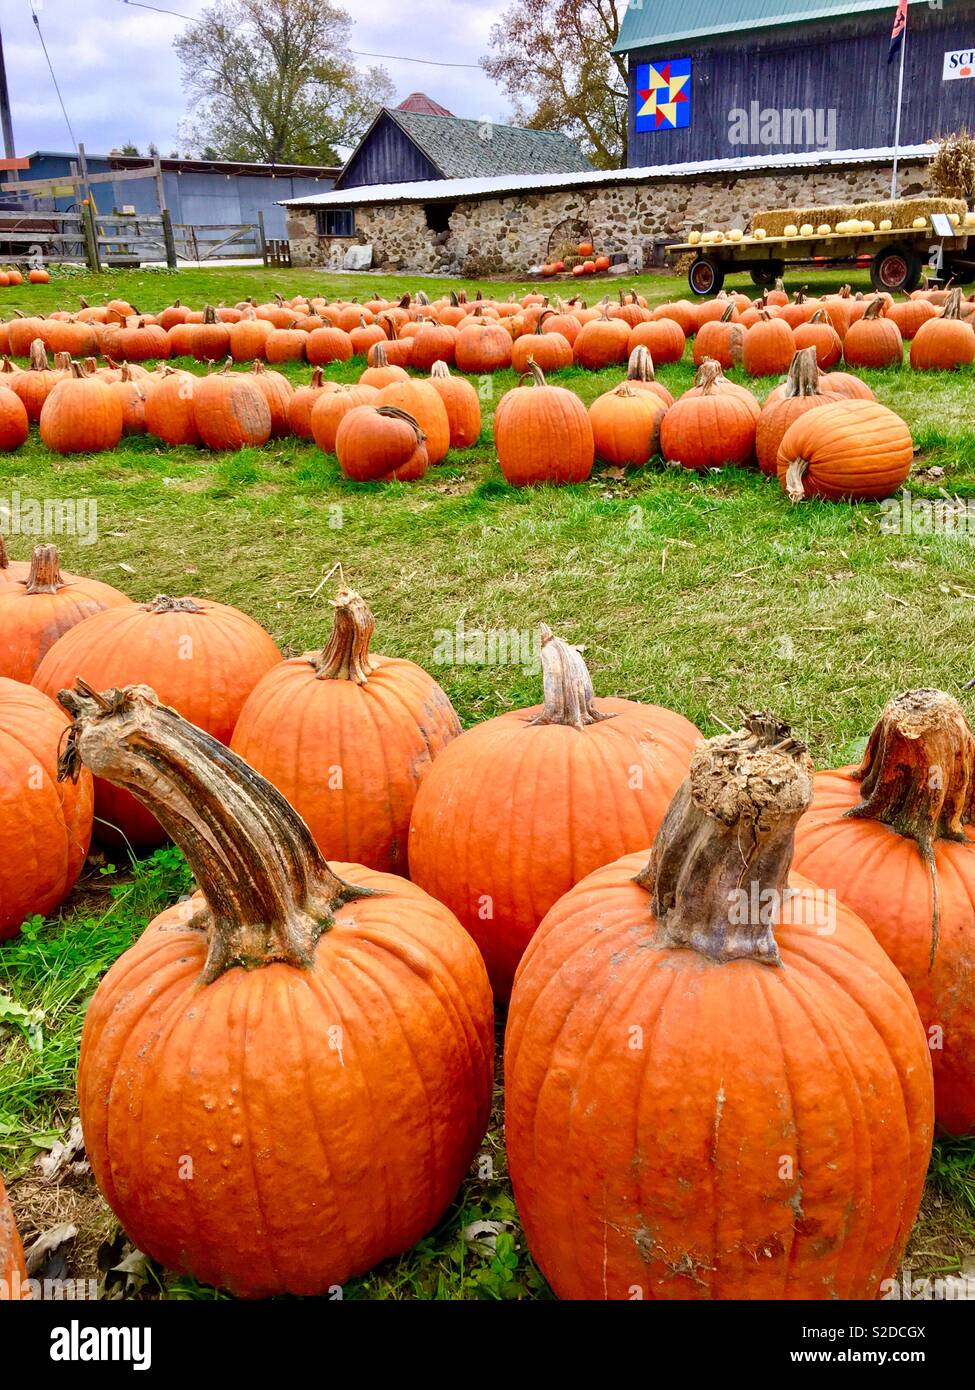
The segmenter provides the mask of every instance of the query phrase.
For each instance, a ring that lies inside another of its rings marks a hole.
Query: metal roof
[[[446,178],[467,177],[487,177],[509,174],[541,174],[590,170],[592,165],[575,141],[559,131],[529,129],[474,119],[437,115],[398,108],[386,108],[386,112]]]
[[[896,7],[893,0],[645,0],[641,6],[628,5],[614,50],[619,52],[656,46],[663,43],[821,20],[836,19],[873,11],[887,12],[892,27]],[[909,3],[927,3],[927,0],[909,0]]]
[[[224,174],[233,173],[245,175],[288,177],[336,177],[343,166],[324,166],[258,163],[254,162],[162,157],[160,162],[163,172],[212,172]],[[151,167],[152,159],[148,156],[85,153],[88,163],[107,163],[113,168],[123,169]],[[31,161],[43,158],[52,158],[68,161],[77,159],[76,152],[39,150],[28,157]]]
[[[807,153],[749,156],[716,161],[704,161],[611,170],[591,170],[577,173],[508,175],[495,177],[430,180],[368,186],[285,200],[280,204],[287,207],[347,207],[388,203],[449,201],[560,190],[617,183],[637,183],[717,173],[725,173],[890,162],[895,152],[891,146],[869,150],[835,151],[811,151]],[[900,147],[900,159],[932,158],[938,149],[934,143]]]
[[[396,109],[403,111],[424,113],[448,117],[454,114],[422,92],[414,92],[405,98]]]

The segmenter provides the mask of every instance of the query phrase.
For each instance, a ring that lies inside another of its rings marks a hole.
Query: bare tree
[[[339,163],[338,147],[354,145],[379,106],[391,103],[394,88],[385,69],[376,66],[363,75],[357,70],[348,46],[353,21],[345,10],[327,0],[218,0],[175,41],[194,118],[181,127],[181,138],[191,152],[216,151],[213,157],[274,163]]]
[[[486,73],[504,86],[513,102],[518,118],[532,128],[557,128],[577,138],[597,166],[607,168],[625,166],[627,159],[627,73],[625,55],[612,53],[625,7],[623,0],[518,0],[491,30],[491,53],[480,60]]]

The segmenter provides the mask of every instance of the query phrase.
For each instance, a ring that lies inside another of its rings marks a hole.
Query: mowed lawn
[[[707,736],[739,723],[742,709],[766,707],[791,722],[822,766],[853,760],[887,698],[913,686],[941,686],[975,708],[965,684],[974,676],[975,549],[965,537],[885,534],[879,507],[788,502],[775,483],[742,469],[699,475],[657,464],[624,476],[598,467],[589,483],[566,489],[511,490],[500,473],[491,442],[492,409],[516,378],[510,371],[494,377],[480,442],[412,484],[352,485],[315,446],[291,439],[232,455],[169,449],[145,437],[104,455],[66,459],[48,454],[35,436],[17,454],[0,456],[0,507],[13,498],[96,498],[99,536],[90,547],[63,536],[64,565],[113,584],[141,602],[159,593],[201,595],[239,606],[267,626],[287,655],[320,646],[330,626],[327,575],[338,566],[376,612],[376,649],[415,660],[437,675],[466,725],[539,699],[539,678],[512,666],[438,665],[444,630],[532,629],[541,621],[584,648],[597,693],[665,704],[686,714]],[[23,940],[0,948],[0,1158],[26,1241],[55,1221],[73,1219],[81,1231],[68,1257],[72,1274],[94,1277],[97,1248],[114,1226],[89,1180],[65,1184],[54,1197],[32,1175],[36,1153],[64,1135],[74,1113],[73,1078],[84,1006],[101,974],[156,910],[188,887],[180,855],[168,849],[137,867],[97,854],[58,922],[31,923]],[[522,1244],[505,1171],[499,1108],[477,1169],[439,1229],[413,1251],[347,1288],[348,1297],[546,1297],[546,1291]],[[0,316],[77,307],[77,297],[121,296],[149,313],[178,299],[193,306],[299,293],[362,299],[424,289],[432,299],[463,282],[376,276],[332,276],[303,270],[227,270],[74,275],[46,286],[0,290]],[[861,374],[912,427],[918,454],[909,490],[916,498],[975,497],[975,372],[922,376],[905,369]],[[912,1255],[915,1274],[956,1272],[975,1250],[975,1143],[939,1147]],[[129,1290],[168,1297],[208,1297],[212,1292],[148,1267]],[[556,378],[587,402],[621,380],[616,368],[596,374],[573,369]],[[633,282],[652,304],[688,294],[683,279],[645,276]],[[689,360],[657,372],[675,396],[693,381]],[[825,293],[851,276],[796,276],[788,285]],[[498,298],[526,293],[526,284],[464,284]],[[11,558],[27,558],[32,537],[7,536]],[[354,381],[364,364],[356,360],[325,374]],[[591,301],[622,282],[584,285]],[[308,379],[307,366],[281,368],[296,381]],[[743,276],[728,286],[758,292]],[[761,399],[776,383],[752,383]]]

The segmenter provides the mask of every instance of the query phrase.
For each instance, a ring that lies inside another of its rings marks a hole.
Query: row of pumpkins
[[[842,234],[871,234],[877,230],[884,232],[893,230],[893,221],[887,217],[877,222],[871,219],[848,218],[837,221],[834,225],[828,222],[811,223],[807,222],[785,224],[781,234],[785,238],[820,236],[829,236],[834,232]],[[719,244],[726,241],[737,242],[747,239],[765,240],[770,234],[765,228],[760,227],[748,232],[738,229],[723,230],[717,229],[692,231],[687,238],[691,245]],[[949,220],[954,227],[975,228],[975,212],[968,212],[963,216],[953,211],[949,216]],[[930,228],[930,219],[923,214],[912,219],[912,228],[916,232]]]
[[[463,731],[445,693],[418,664],[372,652],[373,614],[343,585],[323,650],[284,661],[268,633],[237,609],[191,597],[138,604],[94,581],[60,576],[54,551],[38,547],[28,573],[7,565],[0,614],[23,613],[22,645],[41,657],[30,681],[0,678],[5,840],[0,886],[7,936],[26,914],[51,912],[70,890],[84,862],[93,823],[140,846],[172,837],[187,853],[200,893],[162,913],[103,978],[86,1013],[77,1087],[88,1155],[102,1193],[137,1246],[167,1266],[247,1297],[321,1293],[411,1246],[441,1219],[482,1142],[491,1108],[493,999],[506,1004],[506,1143],[513,1186],[531,1253],[562,1298],[875,1298],[896,1270],[918,1209],[935,1122],[952,1135],[975,1131],[975,862],[971,841],[975,735],[955,698],[926,689],[895,698],[881,714],[860,766],[815,774],[806,747],[769,714],[707,742],[680,713],[631,700],[598,698],[579,649],[540,629],[543,705],[506,713]],[[21,1268],[8,1214],[0,1211],[0,1279]],[[30,611],[41,607],[63,633],[48,650]]]

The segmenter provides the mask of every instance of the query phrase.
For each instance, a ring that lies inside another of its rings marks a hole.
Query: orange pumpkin
[[[594,440],[589,416],[579,397],[567,389],[547,385],[543,372],[534,363],[519,386],[503,395],[493,418],[493,433],[499,464],[506,480],[516,487],[548,482],[559,484],[581,482],[590,476],[594,459]],[[523,381],[530,378],[532,385],[526,390]]]
[[[719,318],[703,321],[694,340],[693,361],[699,368],[708,357],[718,362],[724,371],[742,364],[746,329],[736,321],[736,309],[733,302],[729,302]]]
[[[722,735],[699,747],[652,848],[599,868],[553,906],[528,946],[511,995],[505,1039],[505,1128],[509,1169],[529,1249],[558,1296],[567,1300],[801,1300],[878,1298],[898,1268],[920,1204],[932,1137],[931,1062],[916,1008],[899,974],[859,918],[837,903],[827,933],[818,924],[822,891],[789,870],[795,824],[811,798],[813,767],[804,747],[772,718],[753,716],[739,735]]]
[[[57,367],[50,369],[43,341],[36,337],[30,346],[30,363],[27,371],[5,372],[6,383],[22,402],[30,421],[38,422],[44,404],[56,385],[63,380],[69,363],[66,358],[59,358]]]
[[[436,759],[418,792],[410,825],[410,876],[451,909],[480,945],[497,998],[507,998],[517,963],[545,911],[580,878],[615,855],[652,842],[671,796],[685,775],[699,732],[682,716],[656,706],[615,699],[596,699],[586,666],[577,649],[556,638],[544,626],[540,629],[545,705],[508,712],[466,731]]]
[[[874,299],[867,305],[861,318],[850,326],[844,340],[844,357],[848,365],[861,367],[882,368],[903,364],[903,342],[898,324],[885,315],[886,301],[879,297]]]
[[[424,436],[430,464],[435,465],[443,461],[450,447],[450,425],[446,407],[441,397],[428,380],[410,378],[405,381],[397,382],[382,389],[376,399],[376,406],[391,406],[405,412],[416,420]]]
[[[57,382],[45,400],[39,418],[40,437],[47,448],[57,453],[91,453],[115,448],[121,439],[123,426],[123,412],[121,403],[107,384],[96,377],[84,375],[78,363],[71,363],[71,373]]]
[[[147,430],[145,412],[149,389],[144,380],[136,377],[128,363],[124,363],[116,379],[107,383],[110,391],[120,403],[122,411],[122,435],[127,436],[144,434]]]
[[[304,360],[307,337],[306,333],[297,329],[272,329],[265,338],[263,358],[270,363],[278,363]]]
[[[271,437],[271,413],[266,399],[251,373],[233,373],[222,370],[196,380],[194,392],[194,416],[201,441],[207,448],[222,450],[238,450],[244,447],[261,446]]]
[[[758,321],[746,331],[743,342],[741,360],[747,374],[753,376],[779,375],[788,370],[796,351],[796,345],[792,328],[783,319],[763,310]]]
[[[373,345],[369,353],[369,364],[360,375],[358,383],[373,386],[380,390],[385,386],[397,381],[407,381],[411,378],[404,368],[390,363],[387,357],[383,340]]]
[[[64,761],[133,788],[186,852],[201,893],[163,912],[103,978],[87,1009],[79,1062],[78,1095],[88,1157],[102,1193],[137,1247],[164,1265],[241,1296],[320,1295],[410,1247],[439,1222],[467,1171],[490,1118],[494,1029],[489,986],[475,946],[447,910],[406,880],[353,864],[328,867],[303,821],[273,787],[236,756],[139,689],[96,695],[86,689],[65,698],[76,718]],[[193,1159],[193,1205],[186,1202],[186,1155]]]
[[[797,351],[793,360],[783,394],[764,406],[758,420],[756,432],[756,453],[760,469],[766,476],[776,476],[779,447],[787,431],[794,421],[807,411],[825,405],[833,398],[822,392],[820,375],[816,362],[816,348],[812,346]]]
[[[506,330],[497,323],[486,321],[472,323],[459,330],[456,340],[454,360],[459,371],[476,375],[490,374],[510,366],[512,358],[512,339]]]
[[[630,327],[623,319],[611,319],[604,309],[599,318],[591,319],[583,325],[573,344],[574,359],[577,365],[592,370],[600,370],[615,363],[627,361]]]
[[[455,361],[458,332],[457,328],[441,322],[435,318],[422,323],[414,336],[409,340],[410,364],[421,371],[429,371],[436,361],[450,364]]]
[[[910,357],[911,366],[916,370],[954,370],[975,362],[975,329],[962,316],[962,294],[959,288],[950,293],[940,316],[923,323],[918,329],[911,346]]]
[[[334,601],[333,631],[325,648],[279,664],[258,683],[242,710],[230,747],[278,788],[305,821],[324,855],[362,863],[373,869],[406,875],[409,821],[418,788],[433,762],[462,729],[447,696],[433,678],[411,661],[372,654],[369,649],[375,618],[361,597],[343,586]]]
[[[314,367],[309,383],[296,388],[288,403],[288,422],[291,433],[301,438],[312,439],[312,433],[310,419],[312,411],[322,395],[338,389],[336,383],[324,380],[321,367]]]
[[[27,1280],[23,1251],[13,1214],[3,1183],[0,1178],[0,1301],[19,1301],[29,1297],[23,1286]]]
[[[480,402],[477,392],[471,384],[463,378],[451,375],[445,362],[437,361],[431,369],[429,381],[443,402],[448,418],[450,448],[462,449],[471,447],[479,440],[482,424]]]
[[[279,438],[287,436],[290,431],[289,418],[289,406],[295,390],[288,378],[281,373],[266,369],[262,361],[258,359],[251,368],[248,378],[264,397],[270,413],[271,421],[271,438]]]
[[[665,415],[661,425],[661,447],[664,459],[679,462],[684,468],[702,470],[727,464],[747,464],[754,456],[756,430],[760,409],[754,397],[744,390],[726,381],[716,361],[704,361],[695,379],[695,388],[678,399]]]
[[[843,341],[833,325],[826,309],[822,308],[816,311],[808,322],[797,327],[793,335],[796,349],[801,350],[810,347],[815,348],[817,363],[821,370],[827,371],[840,361],[843,355]]]
[[[896,323],[905,342],[913,340],[921,326],[929,321],[938,317],[938,311],[934,305],[924,300],[911,299],[892,305],[888,310],[887,317]]]
[[[0,452],[9,452],[18,448],[27,440],[29,433],[29,421],[25,405],[18,395],[6,385],[0,385]]]
[[[194,412],[194,393],[198,378],[189,373],[164,366],[149,392],[145,404],[146,431],[171,446],[194,446],[202,443]]]
[[[355,481],[413,481],[423,476],[430,462],[423,432],[415,418],[400,408],[388,405],[360,405],[343,415],[336,432],[335,452],[343,473]]]
[[[675,320],[665,318],[652,319],[639,323],[631,329],[628,340],[627,349],[629,356],[639,346],[645,346],[651,354],[654,361],[660,365],[682,361],[687,342],[683,330]]]
[[[325,365],[333,361],[347,361],[352,358],[354,351],[352,342],[347,333],[333,325],[313,330],[307,337],[305,346],[307,361],[313,365]]]
[[[908,478],[913,458],[913,443],[908,425],[892,411],[874,401],[840,400],[802,415],[789,427],[780,444],[777,465],[780,484],[793,502],[813,497],[835,500],[878,500],[889,496]]]
[[[334,391],[324,392],[314,405],[309,418],[309,424],[314,442],[324,453],[334,453],[337,430],[344,415],[358,406],[375,403],[380,393],[374,386],[338,386]]]
[[[660,452],[660,427],[667,408],[659,398],[648,392],[636,391],[627,381],[596,398],[589,407],[589,416],[593,432],[596,457],[619,467],[635,467],[646,463]]]

